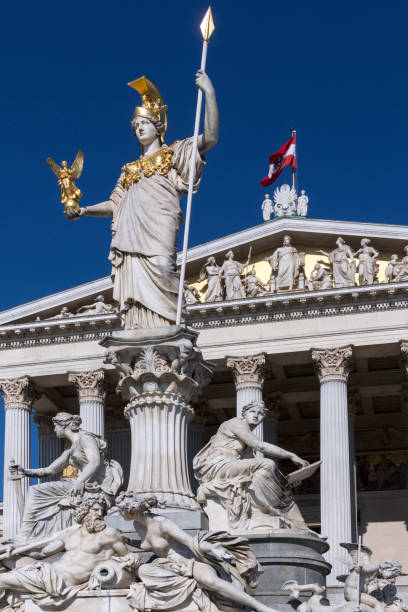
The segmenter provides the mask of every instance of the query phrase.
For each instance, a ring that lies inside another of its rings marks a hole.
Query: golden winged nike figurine
[[[66,161],[62,161],[62,167],[58,166],[49,156],[46,161],[58,178],[58,184],[61,189],[61,201],[64,205],[64,212],[66,213],[67,209],[71,208],[78,212],[79,212],[79,207],[78,203],[83,194],[75,184],[74,181],[80,177],[83,169],[84,158],[82,150],[79,151],[70,169]]]

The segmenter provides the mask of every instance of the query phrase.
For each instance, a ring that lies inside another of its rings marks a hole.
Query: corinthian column
[[[327,536],[330,549],[326,556],[327,560],[332,564],[332,572],[327,578],[327,586],[338,586],[342,584],[336,580],[336,576],[345,573],[345,565],[339,560],[343,555],[340,543],[352,541],[351,487],[348,409],[347,394],[347,380],[351,368],[352,346],[329,349],[312,349],[311,354],[320,382],[320,457],[322,461],[321,470],[321,534]]]
[[[263,387],[265,370],[266,356],[265,352],[255,355],[240,357],[226,357],[226,366],[232,369],[236,392],[237,416],[241,416],[242,408],[249,403],[253,401],[262,401],[263,397],[262,391]],[[263,441],[263,424],[261,423],[253,432]]]
[[[105,433],[104,403],[106,394],[105,375],[105,370],[100,370],[81,372],[75,372],[68,374],[69,381],[75,384],[78,393],[80,408],[80,413],[83,429],[91,432],[99,436],[104,437]]]
[[[355,416],[357,411],[361,404],[361,400],[359,387],[353,387],[349,389],[348,398],[348,413],[349,435],[350,467],[351,497],[351,519],[352,541],[357,542],[358,538],[357,509],[357,489],[355,445]]]
[[[38,426],[38,467],[46,467],[52,463],[61,453],[61,441],[56,436],[54,430],[52,419],[53,414],[37,413],[34,414],[33,420]],[[53,475],[48,477],[42,478],[42,481],[59,480],[60,475]]]
[[[30,415],[33,401],[40,396],[35,390],[29,377],[23,377],[9,380],[0,380],[0,390],[3,396],[5,411],[4,471],[3,494],[4,507],[3,536],[5,540],[11,539],[17,534],[21,520],[16,490],[14,481],[9,481],[9,462],[14,462],[25,468],[29,468],[30,456]],[[23,497],[26,497],[29,484],[29,478],[23,478],[17,482],[21,487]]]

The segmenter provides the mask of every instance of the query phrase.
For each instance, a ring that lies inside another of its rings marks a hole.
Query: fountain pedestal
[[[211,380],[213,366],[204,360],[196,344],[198,333],[182,326],[168,326],[151,330],[127,330],[114,333],[101,341],[102,346],[108,348],[104,361],[114,365],[120,376],[117,388],[127,403],[124,412],[130,423],[131,435],[131,463],[128,490],[143,494],[152,493],[168,507],[199,510],[199,506],[191,489],[187,464],[187,429],[189,421],[194,413],[190,403]]]

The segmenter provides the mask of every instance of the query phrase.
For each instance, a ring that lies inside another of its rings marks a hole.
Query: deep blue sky
[[[266,192],[258,184],[267,171],[269,153],[278,149],[289,136],[289,128],[296,127],[298,136],[299,186],[308,189],[311,217],[407,224],[406,206],[407,76],[406,24],[408,19],[408,2],[295,0],[288,2],[222,0],[212,5],[216,28],[209,47],[207,70],[216,88],[221,118],[220,144],[210,153],[200,191],[194,199],[190,245],[194,245],[261,223],[260,205]],[[72,160],[80,147],[85,153],[85,166],[79,185],[84,193],[83,205],[107,199],[123,164],[139,156],[139,147],[132,135],[128,121],[139,96],[125,84],[144,74],[157,84],[169,108],[167,143],[192,135],[196,96],[194,74],[200,63],[201,41],[198,27],[208,5],[205,1],[108,2],[104,0],[63,3],[22,1],[3,5],[0,47],[3,87],[0,104],[2,122],[1,185],[3,273],[0,309],[5,309],[108,274],[109,220],[89,219],[67,223],[62,212],[56,180],[44,160],[49,154],[57,161]],[[290,180],[288,169],[282,179]]]

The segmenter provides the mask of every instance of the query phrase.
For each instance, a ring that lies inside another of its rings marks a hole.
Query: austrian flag
[[[274,153],[269,156],[269,174],[259,184],[264,187],[271,185],[279,176],[285,166],[291,166],[292,168],[296,168],[296,133],[294,132],[289,140],[282,146],[278,152]]]

